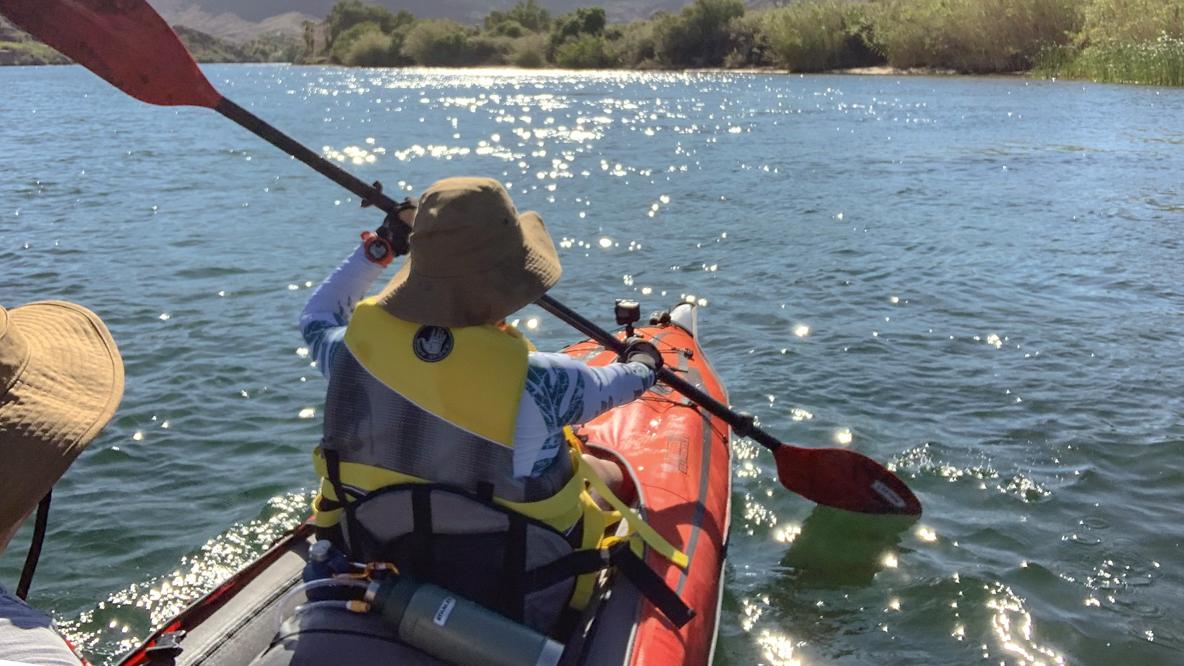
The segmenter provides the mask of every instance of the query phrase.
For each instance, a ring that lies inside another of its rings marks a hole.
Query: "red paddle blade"
[[[786,488],[819,504],[861,513],[921,515],[922,510],[920,502],[902,480],[879,463],[863,455],[847,449],[795,447],[783,444],[774,451],[779,479]]]
[[[24,30],[64,54],[135,98],[157,105],[193,105],[213,108],[222,98],[204,76],[176,34],[145,0],[0,0],[0,13]]]

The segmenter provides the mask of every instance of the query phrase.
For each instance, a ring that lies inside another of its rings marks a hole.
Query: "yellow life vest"
[[[625,519],[635,553],[647,544],[683,568],[688,559],[621,502],[589,466],[581,464],[579,442],[568,429],[569,449],[538,479],[514,479],[512,461],[515,422],[525,381],[529,343],[519,332],[490,325],[447,329],[408,322],[391,316],[369,299],[358,304],[345,333],[345,348],[333,360],[325,412],[325,437],[314,453],[314,466],[322,481],[314,506],[316,526],[329,529],[341,521],[343,510],[328,467],[325,450],[332,450],[347,502],[383,489],[412,484],[441,484],[488,497],[493,503],[544,524],[563,534],[581,523],[577,549],[603,549],[623,538],[605,536],[610,527]],[[594,589],[595,574],[579,575],[569,605],[578,609],[586,605]],[[614,508],[601,511],[588,490],[593,489]]]

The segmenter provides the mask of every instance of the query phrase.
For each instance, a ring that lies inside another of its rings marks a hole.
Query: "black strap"
[[[363,554],[363,547],[358,523],[355,517],[355,509],[354,502],[349,501],[341,479],[340,470],[340,460],[337,450],[322,447],[322,451],[326,464],[326,472],[331,485],[344,514],[341,522],[345,522],[345,533],[348,537],[348,553],[355,558],[361,558]]]
[[[695,617],[695,611],[684,603],[674,591],[666,584],[664,580],[628,548],[624,547],[614,551],[611,557],[612,563],[627,579],[631,581],[648,600],[677,628],[681,628]]]
[[[323,496],[318,497],[314,509],[319,512],[325,512],[334,511],[343,508],[342,503],[329,499]]]
[[[412,488],[413,537],[415,544],[413,559],[414,572],[417,576],[430,579],[431,575],[433,530],[431,503],[431,488],[425,485],[417,485]]]
[[[569,578],[602,570],[613,565],[677,628],[681,628],[695,616],[695,611],[685,604],[660,576],[634,554],[627,543],[620,543],[605,549],[576,551],[527,573],[525,579],[525,591],[530,592],[548,587]]]
[[[550,587],[560,582],[577,576],[602,570],[611,565],[611,549],[587,549],[575,551],[544,565],[531,570],[524,575],[523,586],[524,593],[529,593]]]
[[[527,522],[522,516],[515,514],[508,515],[509,526],[502,570],[502,578],[500,582],[501,595],[507,616],[519,622],[523,621],[524,616],[526,591],[524,587],[527,559],[526,549],[527,535]]]
[[[45,537],[52,494],[52,488],[41,500],[38,506],[35,521],[33,536],[19,580],[15,595],[24,601],[26,599],[36,570]]]
[[[487,481],[482,481],[477,483],[476,490],[477,497],[483,502],[487,504],[493,504],[495,496],[495,488],[494,484]]]

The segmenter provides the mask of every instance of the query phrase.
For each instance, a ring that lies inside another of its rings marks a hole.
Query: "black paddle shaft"
[[[224,97],[214,109],[218,112],[281,149],[360,197],[364,203],[369,203],[390,214],[398,212],[399,204],[384,194],[377,188],[364,182],[328,161],[245,109]],[[782,446],[781,442],[756,426],[752,415],[738,414],[663,366],[657,373],[657,378],[729,424],[735,434],[751,438],[770,450],[775,450]],[[625,344],[597,325],[549,296],[545,295],[535,302],[546,311],[559,318],[607,348],[620,353],[624,351]]]
[[[657,373],[658,379],[730,425],[734,433],[743,437],[750,437],[771,451],[783,446],[781,442],[755,425],[753,416],[735,412],[706,393],[678,376],[668,368],[662,366]],[[603,346],[620,354],[626,349],[625,343],[583,316],[545,294],[535,303],[546,311],[564,321]]]
[[[223,96],[215,108],[216,111],[269,142],[360,197],[363,203],[371,204],[389,214],[398,213],[399,203],[382,193],[381,189],[362,181],[301,144],[268,123]]]

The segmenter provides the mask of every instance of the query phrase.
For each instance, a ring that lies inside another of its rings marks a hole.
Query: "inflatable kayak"
[[[646,552],[645,561],[694,612],[692,620],[677,629],[623,576],[611,569],[600,579],[595,597],[569,635],[552,638],[554,656],[545,663],[572,664],[709,664],[717,634],[731,502],[730,427],[665,386],[657,385],[638,400],[605,413],[578,430],[597,453],[624,461],[632,472],[638,491],[637,510],[659,533],[688,556],[689,564],[682,570],[655,552]],[[312,525],[305,523],[284,536],[257,559],[160,628],[120,663],[127,665],[154,664],[342,663],[447,664],[399,641],[397,630],[373,613],[353,614],[338,610],[292,615],[293,595],[303,598],[302,577],[314,544]],[[682,304],[637,330],[662,350],[665,363],[680,376],[726,405],[726,392],[696,340],[697,318],[694,306]],[[614,362],[616,356],[590,340],[568,346],[564,352],[596,366]],[[293,657],[294,637],[315,635],[333,657]],[[498,640],[512,641],[517,634],[508,630]]]

